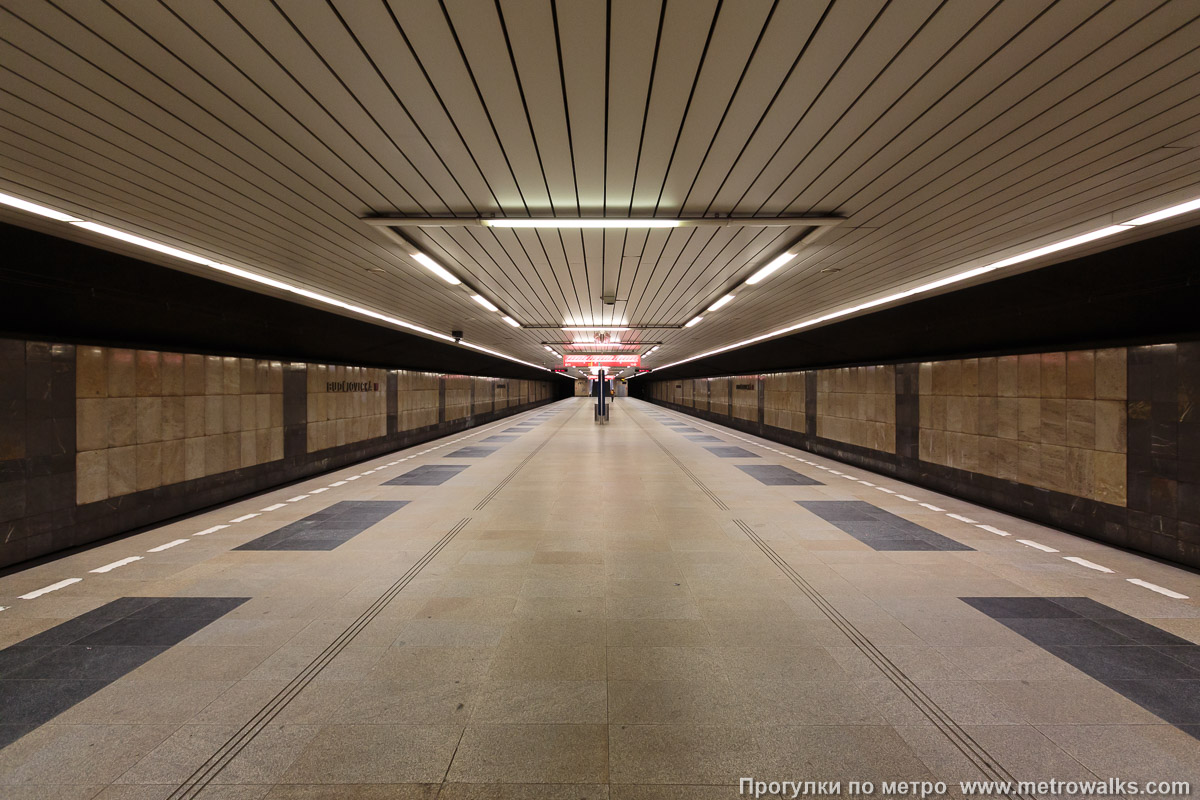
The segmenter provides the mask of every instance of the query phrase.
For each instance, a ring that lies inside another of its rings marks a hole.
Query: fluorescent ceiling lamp
[[[510,316],[505,316],[501,317],[503,321],[513,327],[517,328],[521,327],[519,322],[518,322]]]
[[[489,227],[512,228],[671,228],[680,226],[680,219],[647,219],[592,218],[588,219],[542,218],[540,219],[483,219],[482,224]]]
[[[746,280],[746,283],[752,285],[760,282],[796,257],[791,253],[784,253],[757,271]]]
[[[460,280],[430,257],[422,252],[411,253],[411,257],[448,283],[455,285],[459,284]]]
[[[660,345],[656,345],[648,352],[652,353],[655,352],[660,349]]]
[[[63,213],[16,197],[0,192],[0,203],[55,220],[65,222],[77,222],[78,218]]]
[[[733,300],[735,295],[731,294],[727,294],[711,305],[707,310],[711,312],[719,309]]]
[[[572,326],[564,326],[560,330],[572,332],[620,332],[630,330],[626,327],[594,327]]]
[[[685,324],[684,328],[685,327],[689,328],[697,324],[702,321],[703,317],[701,316],[696,316]]]
[[[96,223],[76,220],[71,223],[76,226],[96,233],[149,249],[187,261],[207,266],[212,263],[210,259],[131,234]]]
[[[481,295],[475,294],[471,295],[471,299],[491,311],[499,311],[498,307],[489,300]]]
[[[1129,221],[1124,224],[1137,226],[1147,224],[1200,209],[1200,198],[1180,204],[1145,215]]]
[[[846,316],[865,310],[931,291],[999,269],[1120,233],[1131,229],[1131,224],[1109,226],[1032,250],[992,263],[956,274],[903,291],[836,311],[786,327],[654,368],[660,370],[743,347]],[[699,321],[699,316],[687,326]]]
[[[391,325],[409,330],[434,338],[454,343],[453,337],[397,318],[240,268],[218,262],[141,237],[91,222],[80,221],[55,211],[62,219],[82,228],[195,263],[255,283],[304,297],[322,304],[335,307]],[[461,341],[456,344],[503,359],[548,371],[545,367],[469,342]],[[20,208],[24,207],[13,203],[5,203]],[[40,214],[38,210],[24,209]]]

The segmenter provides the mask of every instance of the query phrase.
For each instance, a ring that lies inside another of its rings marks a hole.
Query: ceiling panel
[[[441,331],[466,330],[467,340],[537,363],[552,363],[542,344],[569,340],[561,325],[632,324],[622,343],[665,343],[648,364],[666,363],[891,293],[1042,240],[1093,228],[1140,202],[1177,200],[1200,187],[1200,7],[1189,0],[1148,3],[944,0],[801,0],[797,2],[693,0],[250,0],[78,1],[25,0],[0,7],[0,190]],[[442,217],[838,215],[845,218],[770,279],[752,288],[740,282],[811,230],[807,225],[594,230],[508,230],[482,227],[402,228],[403,242],[361,221],[375,214]],[[419,249],[436,258],[466,282],[451,287],[412,259]],[[465,288],[481,293],[526,326],[517,330],[470,300]],[[691,329],[680,327],[732,288],[738,298]],[[155,255],[154,262],[205,275],[203,268]],[[74,227],[62,235],[105,243]]]

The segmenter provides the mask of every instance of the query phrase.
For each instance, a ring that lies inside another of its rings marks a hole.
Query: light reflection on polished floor
[[[606,427],[593,424],[589,399],[571,399],[0,578],[0,681],[8,746],[0,751],[0,798],[715,798],[738,797],[737,780],[947,780],[1006,779],[1200,779],[1200,606],[1128,583],[1130,576],[1200,597],[1200,579],[1194,574],[622,397]],[[797,479],[761,481],[749,464],[790,468]],[[85,579],[27,601],[19,597],[72,577]],[[470,465],[461,470],[425,469],[418,480],[396,480],[416,467]],[[1079,558],[1114,570],[1105,574],[1066,559]],[[152,604],[120,598],[193,598]],[[750,456],[705,446],[745,447]],[[137,556],[105,573],[90,571]]]

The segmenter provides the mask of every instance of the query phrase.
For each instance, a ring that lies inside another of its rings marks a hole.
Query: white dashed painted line
[[[156,553],[175,547],[182,544],[187,543],[188,539],[178,539],[173,541],[148,550],[147,552]]]
[[[309,497],[306,493],[289,499],[285,502],[290,503],[294,503],[300,501]]]
[[[977,524],[976,527],[997,535],[1006,537],[1011,535],[1010,533],[989,525],[981,524]]]
[[[943,512],[946,510],[944,509],[928,503],[920,503],[919,505],[923,507],[932,511],[939,512]]]
[[[331,484],[326,488],[331,488],[338,487],[344,485],[345,485],[346,481],[342,480],[343,481],[337,481]]]
[[[896,494],[896,498],[911,502],[916,502],[916,499],[902,494]]]
[[[1055,553],[1060,552],[1056,549],[1031,540],[1023,539],[1017,539],[1018,542],[1024,545],[1044,552]]]
[[[193,536],[200,536],[207,535],[226,528],[230,526],[222,524],[223,525],[217,525],[195,533],[194,532]]]
[[[875,487],[876,485],[870,482],[864,480],[860,480],[860,483],[866,486],[871,487]]]
[[[131,556],[89,571],[92,573],[101,574],[109,572],[120,567],[144,559],[140,556]]]
[[[947,514],[947,516],[953,519],[969,524],[976,525],[980,523],[978,521],[964,516],[952,513]]]
[[[1149,582],[1135,578],[1131,578],[1126,580],[1131,583],[1148,589],[1174,599],[1190,599],[1189,596],[1173,591]]]
[[[260,515],[259,513],[251,513],[239,517],[234,519],[229,522],[233,523],[238,523],[250,520]]]
[[[327,491],[329,487],[320,487],[322,488],[317,488],[310,491],[310,494],[318,494]]]
[[[1110,574],[1114,573],[1114,570],[1079,557],[1070,556],[1072,557],[1064,557],[1065,560],[1075,563],[1089,569]]]
[[[280,509],[285,507],[285,503],[278,503],[261,509],[262,512],[269,512]]]
[[[875,486],[876,490],[879,491],[890,494],[897,494],[894,490],[879,486]]]
[[[353,481],[358,479],[363,476],[359,475],[354,475],[356,476],[351,476],[345,479],[345,481]]]
[[[844,473],[837,471],[838,470],[829,469],[830,474],[837,475],[843,475]]]
[[[7,610],[8,610],[9,607],[6,607],[0,606],[0,612]]]
[[[31,600],[82,581],[82,578],[69,578],[50,585],[24,595],[19,596],[20,599],[27,600]]]

